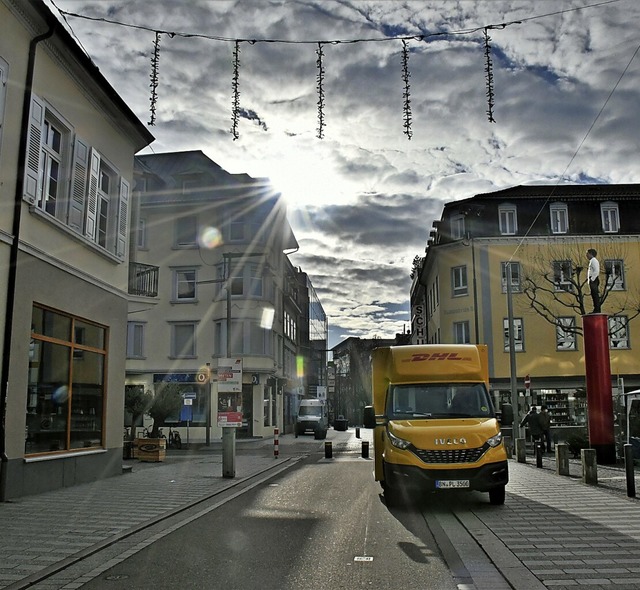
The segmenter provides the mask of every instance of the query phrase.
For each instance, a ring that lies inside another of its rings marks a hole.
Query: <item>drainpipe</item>
[[[12,231],[13,237],[10,250],[10,254],[5,315],[5,326],[3,342],[3,355],[0,380],[0,501],[4,502],[6,498],[7,468],[8,460],[6,452],[6,412],[8,392],[14,307],[17,276],[17,264],[19,248],[19,240],[26,159],[27,140],[32,89],[35,65],[36,51],[38,43],[51,37],[55,32],[57,21],[49,24],[49,30],[31,40],[29,48],[28,62],[23,100],[23,106],[18,158],[16,185]]]

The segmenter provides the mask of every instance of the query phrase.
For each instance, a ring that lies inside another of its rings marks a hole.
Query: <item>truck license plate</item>
[[[436,480],[436,488],[442,489],[451,488],[469,488],[470,486],[469,480]]]

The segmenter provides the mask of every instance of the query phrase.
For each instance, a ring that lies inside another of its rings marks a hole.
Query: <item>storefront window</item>
[[[27,404],[25,454],[32,454],[95,447],[101,446],[103,429],[105,351],[106,328],[61,313],[34,306],[32,317]]]

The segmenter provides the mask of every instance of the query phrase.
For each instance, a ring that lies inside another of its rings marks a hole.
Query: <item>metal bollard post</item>
[[[325,458],[332,458],[332,442],[327,440],[324,444],[325,456]]]
[[[570,475],[569,466],[569,448],[567,444],[564,443],[560,443],[555,445],[556,467],[556,471],[557,475],[568,476]]]
[[[274,458],[277,459],[279,458],[279,428],[275,426],[274,431]]]
[[[636,497],[635,476],[633,450],[633,445],[629,444],[624,444],[624,453],[625,467],[627,491],[627,497]]]
[[[522,463],[526,463],[526,438],[517,438],[515,442],[516,444],[516,452],[517,462]]]
[[[535,443],[536,466],[538,468],[542,468],[543,466],[543,460],[542,445],[539,441]]]
[[[369,442],[363,440],[362,443],[362,458],[369,458]]]
[[[512,438],[509,436],[504,436],[503,438],[503,442],[507,456],[508,459],[512,459],[513,455],[513,449]]]
[[[595,485],[598,483],[597,476],[596,449],[581,449],[582,471],[582,479],[583,483]]]
[[[360,439],[360,427],[356,427],[355,430],[355,434],[356,438]]]

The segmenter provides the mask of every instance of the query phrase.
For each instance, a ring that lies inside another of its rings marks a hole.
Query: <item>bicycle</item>
[[[143,437],[146,438],[163,438],[166,440],[167,436],[163,434],[162,429],[163,428],[158,428],[157,436],[153,437],[152,436],[152,431],[153,431],[152,427],[146,427],[144,428],[143,429]]]
[[[167,443],[167,447],[173,447],[178,449],[182,449],[182,445],[180,433],[176,430],[172,430],[172,427],[170,427]]]

